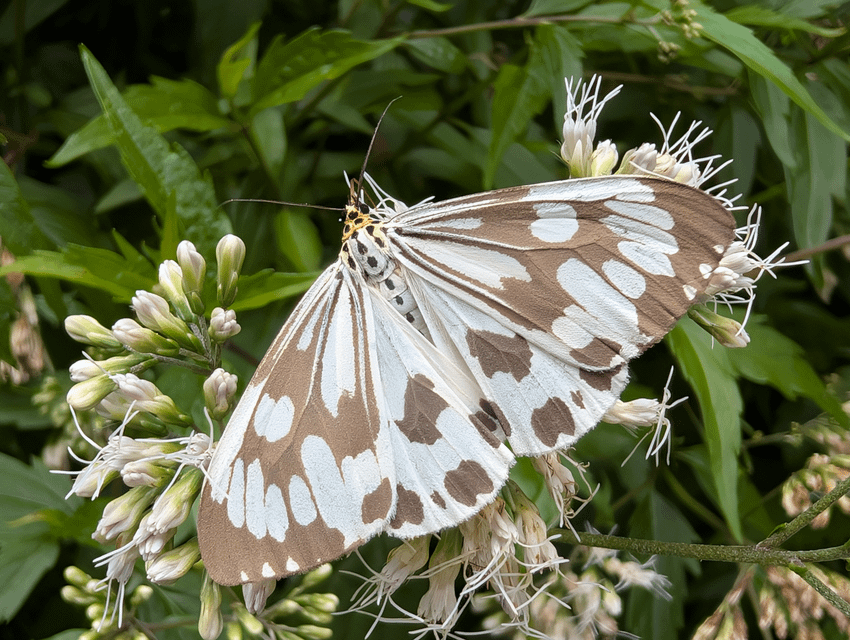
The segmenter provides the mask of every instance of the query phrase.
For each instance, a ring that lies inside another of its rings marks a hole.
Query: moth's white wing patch
[[[394,516],[387,525],[387,531],[398,537],[412,537],[439,530],[466,520],[491,501],[505,482],[514,457],[496,436],[500,433],[491,409],[482,399],[481,390],[465,371],[458,368],[390,307],[389,303],[376,294],[374,298],[377,355],[382,384],[380,396],[384,400],[395,465],[397,504]]]

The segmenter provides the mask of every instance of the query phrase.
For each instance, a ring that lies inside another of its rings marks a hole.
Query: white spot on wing
[[[690,285],[685,284],[687,285],[683,285],[683,290],[688,300],[693,300],[697,293],[697,289]]]
[[[286,509],[281,490],[277,485],[272,483],[269,486],[266,492],[265,505],[265,514],[267,531],[270,536],[281,543],[285,538],[288,527],[288,518]]]
[[[339,299],[328,329],[322,361],[321,396],[327,410],[334,417],[338,417],[339,401],[343,395],[351,396],[354,392],[356,367],[352,359],[354,352],[352,305],[350,298],[350,290],[346,287],[341,287],[339,294]]]
[[[290,557],[287,561],[286,566],[286,570],[291,572],[295,572],[299,570],[300,569],[300,565],[295,561],[291,558]]]
[[[417,249],[433,261],[444,265],[448,268],[462,273],[466,278],[477,281],[490,288],[503,289],[502,279],[512,278],[524,282],[531,282],[531,276],[520,261],[502,252],[448,241],[434,242],[411,237],[405,239],[409,246]]]
[[[233,465],[233,470],[230,485],[228,491],[228,495],[227,510],[228,518],[235,528],[240,528],[244,525],[245,509],[245,485],[244,464],[242,459],[238,458]]]
[[[636,299],[643,295],[646,289],[646,282],[643,276],[638,272],[624,263],[611,259],[602,264],[602,269],[604,273],[617,289],[629,298]]]
[[[268,562],[263,564],[261,574],[262,572],[263,577],[267,578],[271,578],[275,577],[275,572]]]
[[[633,304],[599,274],[581,260],[571,258],[559,267],[557,274],[558,281],[564,290],[574,299],[575,303],[565,308],[563,317],[556,319],[553,323],[553,333],[570,347],[579,349],[588,345],[595,336],[604,336],[623,345],[640,343],[642,339],[638,331],[637,309]]]
[[[254,428],[257,434],[272,442],[279,440],[289,433],[293,422],[294,414],[294,406],[292,400],[287,396],[281,397],[278,401],[274,401],[268,394],[264,394],[260,401],[254,416]]]
[[[544,218],[533,221],[530,225],[530,230],[533,236],[545,242],[554,243],[562,243],[572,238],[578,230],[578,224],[575,219],[565,218]]]
[[[249,577],[247,573],[243,571],[240,572],[240,577],[243,582],[247,582],[249,581]]]
[[[662,229],[668,230],[673,228],[674,224],[674,220],[671,214],[666,210],[658,207],[645,204],[639,204],[631,202],[623,202],[615,200],[610,200],[605,203],[607,208],[618,213],[628,217]]]
[[[669,259],[665,254],[657,251],[643,243],[637,242],[621,241],[617,246],[621,254],[635,264],[648,273],[655,275],[661,275],[671,277],[675,277],[675,272]]]
[[[314,521],[317,515],[316,509],[308,488],[304,480],[299,475],[293,475],[290,480],[289,487],[289,504],[296,522],[302,525],[307,525]]]
[[[265,500],[265,484],[260,461],[256,458],[247,468],[247,479],[245,487],[245,517],[248,530],[259,540],[266,535]]]
[[[349,456],[342,461],[341,469],[337,465],[334,454],[325,440],[314,435],[305,438],[301,450],[301,456],[306,475],[316,500],[316,506],[323,521],[329,527],[338,529],[344,536],[344,544],[346,548],[360,538],[362,527],[362,499],[357,499],[375,490],[380,484],[382,477],[374,452],[370,450],[365,450],[353,458]]]

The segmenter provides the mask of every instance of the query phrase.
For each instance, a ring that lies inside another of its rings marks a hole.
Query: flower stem
[[[533,26],[555,23],[572,22],[602,23],[611,24],[635,24],[649,26],[655,25],[660,21],[659,17],[642,20],[617,17],[572,15],[554,15],[548,16],[524,17],[520,16],[508,19],[474,24],[441,29],[413,31],[407,34],[407,39],[418,39],[450,36],[480,31],[486,31]]]
[[[549,532],[560,534],[560,542],[612,549],[624,550],[639,554],[672,556],[702,560],[766,565],[799,566],[805,562],[821,562],[843,559],[850,559],[850,544],[811,551],[793,551],[771,548],[765,548],[758,545],[712,545],[646,540],[583,532],[578,536],[566,529],[556,529]]]

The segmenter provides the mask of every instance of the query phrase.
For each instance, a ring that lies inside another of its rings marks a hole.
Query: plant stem
[[[589,546],[630,551],[634,553],[649,555],[663,555],[702,560],[767,565],[799,566],[805,562],[821,562],[850,558],[850,547],[846,545],[810,551],[792,551],[780,549],[766,548],[756,545],[713,545],[645,540],[584,532],[578,537],[571,531],[564,529],[555,529],[551,533],[560,533],[560,541],[570,544],[580,544]]]
[[[791,566],[790,569],[796,573],[831,604],[841,611],[846,616],[850,619],[850,604],[838,595],[835,591],[825,584],[807,568]]]
[[[520,16],[508,19],[440,29],[413,31],[406,35],[408,39],[418,39],[450,36],[481,31],[516,28],[563,22],[579,22],[617,24],[625,24],[623,23],[651,26],[657,24],[661,19],[657,17],[643,20],[614,17],[567,15],[553,15],[524,18]]]

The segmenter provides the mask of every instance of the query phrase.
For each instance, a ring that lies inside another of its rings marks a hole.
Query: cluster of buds
[[[617,619],[623,612],[622,592],[631,588],[645,589],[669,600],[669,580],[654,569],[654,558],[644,564],[633,560],[622,560],[616,551],[597,549],[578,545],[569,557],[569,569],[562,567],[553,578],[547,579],[545,586],[546,598],[536,597],[527,602],[527,616],[535,621],[535,637],[594,639],[600,637],[615,637],[620,634]],[[478,595],[473,600],[474,608],[487,616],[484,622],[485,628],[494,629],[517,626],[514,636],[517,640],[528,637],[527,630],[508,621],[510,616],[503,606],[498,612],[486,595]]]
[[[781,566],[752,567],[740,575],[717,609],[703,622],[694,635],[694,640],[733,640],[737,638],[746,638],[746,622],[739,602],[744,593],[755,594],[757,601],[753,603],[758,615],[758,625],[764,637],[791,638],[823,638],[823,620],[828,619],[836,626],[838,637],[846,637],[850,629],[850,620],[839,610],[790,568]],[[841,574],[810,564],[807,568],[817,580],[826,585],[845,600],[850,600],[850,580]]]
[[[189,241],[179,243],[176,261],[166,260],[160,265],[157,292],[137,291],[131,302],[137,319],[120,319],[109,330],[91,316],[69,316],[64,324],[70,336],[90,348],[86,358],[71,365],[71,379],[75,383],[66,396],[72,411],[94,410],[106,424],[117,424],[102,446],[76,422],[81,437],[97,452],[90,461],[71,453],[81,465],[69,494],[96,499],[112,481],[121,480],[126,490],[106,505],[92,538],[104,544],[115,544],[115,549],[95,560],[95,566],[106,566],[106,577],[99,581],[83,580],[76,572],[69,579],[68,593],[78,600],[85,595],[87,611],[95,612],[93,634],[124,628],[124,592],[138,559],[143,560],[148,581],[167,586],[189,572],[200,559],[197,538],[177,539],[178,528],[187,519],[200,492],[213,447],[212,440],[170,396],[142,374],[157,364],[175,365],[206,376],[202,393],[208,420],[220,422],[234,406],[237,378],[220,367],[221,344],[240,330],[233,311],[226,308],[233,300],[245,251],[244,242],[232,235],[224,237],[217,246],[218,271],[217,306],[205,317],[204,288],[207,267],[204,258]],[[203,638],[216,638],[221,631],[221,614],[214,600],[222,601],[217,587],[208,580],[200,623]]]

